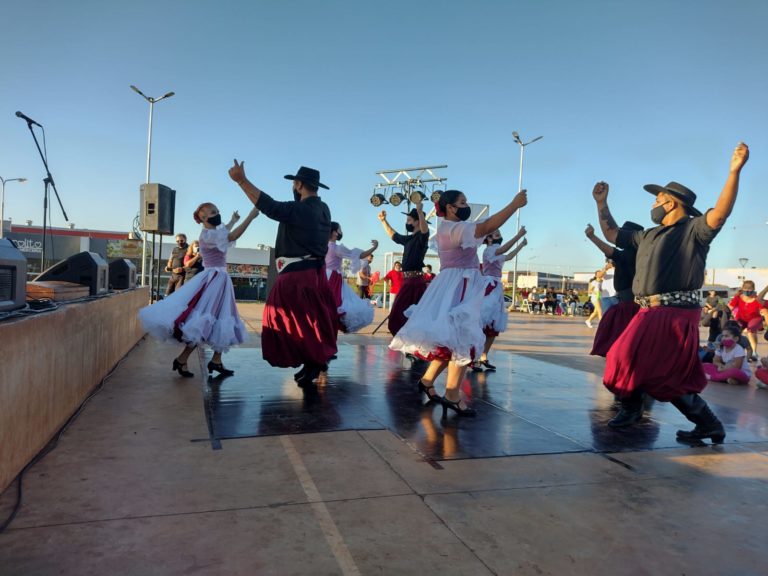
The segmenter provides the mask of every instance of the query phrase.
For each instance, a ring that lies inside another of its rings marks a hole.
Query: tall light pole
[[[5,187],[6,183],[15,181],[23,183],[28,180],[25,178],[15,178],[3,179],[0,175],[0,182],[2,182],[2,193],[0,196],[0,238],[3,238],[4,209]]]
[[[543,138],[543,136],[539,136],[529,141],[524,143],[521,139],[518,133],[513,131],[512,135],[515,141],[520,147],[520,159],[519,182],[518,192],[522,191],[523,168],[525,147]],[[516,302],[517,284],[517,278],[518,256],[516,255],[514,259],[513,276],[513,289],[512,300],[513,308]],[[520,222],[521,212],[520,208],[517,212],[517,233],[520,229]]]
[[[749,260],[748,258],[739,258],[739,263],[741,264],[742,268],[742,274],[741,279],[743,283],[746,279],[745,267]]]
[[[175,93],[171,91],[158,98],[149,97],[142,93],[135,85],[130,85],[131,89],[145,99],[150,104],[149,111],[148,144],[147,147],[146,174],[146,183],[150,182],[151,151],[152,135],[153,107],[155,103],[167,98],[174,96]],[[145,287],[146,283],[145,267],[146,261],[146,234],[142,234],[142,254],[141,277],[141,285]]]

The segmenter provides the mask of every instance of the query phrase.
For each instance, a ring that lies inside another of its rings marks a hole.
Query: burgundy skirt
[[[607,311],[600,321],[594,338],[593,347],[590,354],[605,357],[612,346],[623,332],[640,309],[640,306],[633,301],[625,301],[612,306]]]
[[[410,306],[418,303],[426,290],[427,284],[422,276],[404,278],[399,291],[395,299],[389,316],[388,325],[388,329],[393,336],[401,329],[408,319],[404,313]]]
[[[645,392],[657,400],[668,401],[689,393],[701,392],[707,383],[698,354],[700,308],[688,309],[661,306],[640,309],[607,353],[603,385],[620,397],[625,397],[637,390]]]
[[[336,353],[337,315],[333,296],[326,276],[325,267],[314,269],[280,273],[267,299],[263,314],[262,339],[262,356],[270,365],[278,367],[296,367],[306,363],[325,364]]]

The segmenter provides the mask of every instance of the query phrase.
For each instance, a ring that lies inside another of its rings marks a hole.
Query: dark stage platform
[[[671,404],[650,401],[642,424],[626,429],[611,429],[605,425],[615,414],[612,397],[596,375],[516,353],[497,351],[492,354],[497,372],[469,373],[463,384],[463,395],[478,412],[477,418],[458,418],[451,411],[443,421],[442,406],[427,402],[415,385],[426,365],[411,366],[411,362],[381,345],[340,345],[338,359],[331,363],[328,385],[305,390],[297,386],[292,378],[294,370],[270,368],[262,358],[260,348],[233,349],[225,357],[226,366],[236,371],[233,377],[207,379],[204,396],[206,413],[213,447],[220,448],[219,440],[259,436],[364,429],[390,429],[421,455],[432,461],[500,456],[580,452],[606,453],[680,447],[675,435],[676,429],[693,427]],[[747,443],[768,441],[768,419],[765,415],[721,406],[710,400],[711,406],[727,426],[727,442]],[[437,383],[438,392],[444,391],[444,375]]]

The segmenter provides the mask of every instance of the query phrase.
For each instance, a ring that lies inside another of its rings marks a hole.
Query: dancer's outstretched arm
[[[523,207],[527,204],[527,190],[523,190],[517,193],[511,202],[501,210],[491,216],[486,220],[477,224],[475,231],[475,238],[481,238],[491,233],[495,230],[501,228],[514,213],[519,209]]]
[[[228,234],[228,240],[233,241],[237,240],[245,231],[248,227],[251,222],[259,215],[259,211],[254,205],[254,207],[239,226],[233,230]]]
[[[387,214],[385,210],[381,210],[378,215],[378,218],[382,224],[387,234],[391,239],[397,233],[391,226],[386,219]]]
[[[227,229],[231,231],[235,224],[240,220],[240,216],[238,211],[236,210],[233,214],[230,220],[225,226]]]
[[[607,202],[609,187],[607,183],[601,181],[595,184],[593,191],[593,198],[595,199],[598,211],[599,221],[603,235],[608,242],[615,244],[617,237],[619,228],[609,209]]]
[[[374,239],[374,240],[371,241],[372,246],[369,250],[361,252],[359,256],[360,260],[364,259],[373,254],[378,247],[378,241]]]
[[[588,223],[585,233],[586,237],[608,258],[611,258],[614,252],[615,248],[600,239],[601,238],[596,237],[594,229],[592,225]]]
[[[505,257],[505,261],[509,261],[515,258],[522,249],[526,246],[528,242],[525,238],[514,250],[507,255]]]
[[[418,227],[420,232],[426,234],[430,231],[424,214],[423,209],[422,201],[420,200],[415,203],[415,207],[417,211],[419,218]]]
[[[734,151],[731,159],[729,175],[714,208],[710,210],[706,213],[706,220],[710,228],[717,229],[723,226],[731,212],[735,203],[738,191],[740,174],[741,170],[746,163],[749,157],[749,150],[747,145],[742,142],[740,142]]]
[[[527,232],[527,231],[523,225],[516,235],[510,240],[506,243],[502,245],[496,250],[495,254],[498,256],[503,254],[510,250],[514,244],[518,242]]]

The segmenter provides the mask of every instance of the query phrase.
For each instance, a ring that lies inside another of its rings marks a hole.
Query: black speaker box
[[[174,235],[175,197],[176,191],[161,184],[149,183],[140,185],[140,194],[141,207],[140,214],[140,227],[142,231],[167,235]]]
[[[136,267],[134,263],[127,259],[118,259],[109,263],[109,285],[111,289],[120,290],[135,289],[137,284],[136,279]]]
[[[27,260],[10,239],[0,239],[0,313],[25,307],[26,291],[26,274]]]
[[[106,293],[108,289],[108,266],[106,262],[98,253],[90,252],[80,252],[52,266],[36,277],[34,281],[63,281],[88,286],[90,290],[90,295],[94,295]]]

